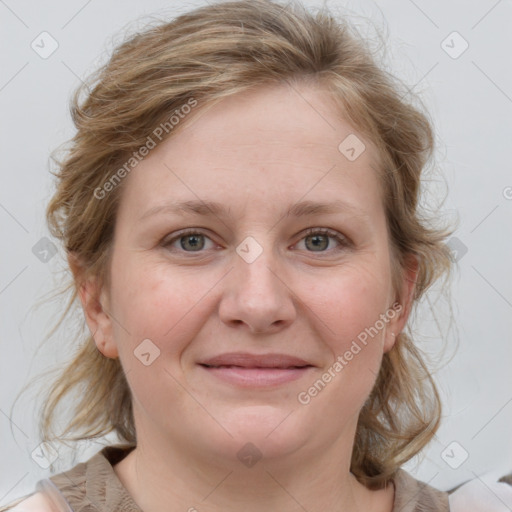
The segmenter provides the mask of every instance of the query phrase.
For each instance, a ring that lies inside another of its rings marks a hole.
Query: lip
[[[235,366],[245,368],[275,368],[286,369],[296,367],[313,366],[309,362],[297,357],[281,353],[254,354],[238,352],[236,353],[226,353],[215,356],[200,362],[200,364],[213,367],[228,366]]]
[[[309,373],[314,366],[301,358],[285,354],[259,354],[237,353],[227,353],[204,360],[198,365],[211,375],[224,381],[242,387],[267,387],[276,386],[294,381]]]

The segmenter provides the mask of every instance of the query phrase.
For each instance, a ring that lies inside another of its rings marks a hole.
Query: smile
[[[223,381],[243,387],[270,387],[280,385],[291,382],[298,379],[303,376],[311,370],[312,366],[297,367],[279,368],[244,367],[236,366],[213,366],[201,365],[209,374]]]

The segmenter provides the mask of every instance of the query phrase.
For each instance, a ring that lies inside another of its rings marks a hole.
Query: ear
[[[390,320],[386,327],[386,331],[384,343],[384,353],[392,349],[399,334],[404,328],[412,308],[419,268],[417,257],[412,254],[406,257],[405,267],[402,271],[402,276],[399,293],[394,302],[389,307],[387,315]],[[392,318],[391,318],[393,310],[395,313]]]
[[[87,324],[98,349],[105,357],[112,358],[117,358],[118,354],[117,347],[113,338],[112,318],[109,313],[108,296],[105,289],[99,278],[95,276],[86,276],[83,266],[74,254],[68,254],[68,263],[73,274],[78,294],[84,313]]]

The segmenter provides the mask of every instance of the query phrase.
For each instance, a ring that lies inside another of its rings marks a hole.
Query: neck
[[[226,460],[219,457],[205,457],[203,452],[183,448],[159,437],[157,432],[151,432],[151,436],[141,436],[135,449],[124,459],[114,467],[116,474],[141,509],[147,512],[227,512],[242,510],[249,512],[261,512],[271,510],[286,512],[322,510],[389,512],[393,506],[393,486],[377,491],[369,491],[349,472],[352,444],[340,440],[321,451],[316,446],[311,449],[303,448],[285,456],[271,459],[263,458],[250,465],[255,460],[247,459],[249,465],[244,465],[235,457]]]

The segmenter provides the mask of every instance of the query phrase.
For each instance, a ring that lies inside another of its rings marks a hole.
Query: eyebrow
[[[138,220],[139,222],[149,217],[159,214],[170,214],[179,215],[194,214],[202,216],[207,216],[212,214],[219,217],[224,217],[229,216],[231,208],[226,208],[222,203],[204,200],[190,200],[177,203],[170,203],[153,207],[144,213]],[[358,208],[350,204],[340,200],[323,203],[311,201],[303,201],[295,204],[290,207],[285,214],[285,216],[300,217],[315,215],[339,213],[345,213],[356,216],[366,218],[368,215]]]

